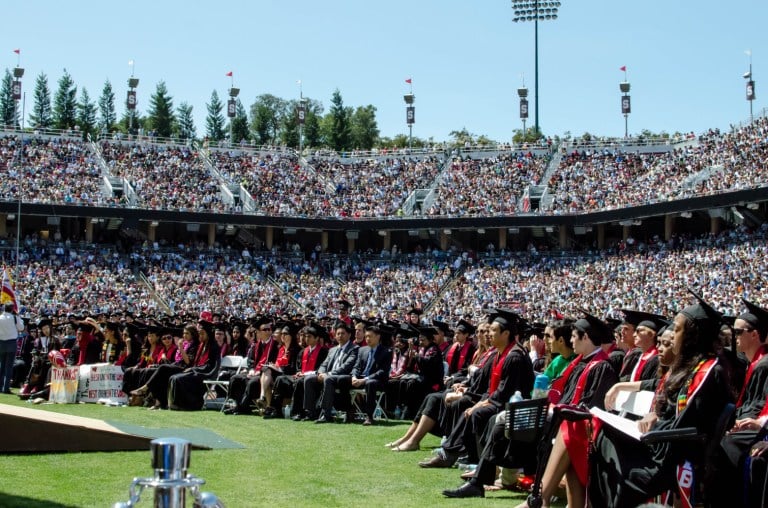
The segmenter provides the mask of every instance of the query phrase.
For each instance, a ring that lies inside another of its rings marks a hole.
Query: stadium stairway
[[[451,274],[451,278],[442,286],[438,292],[424,307],[424,312],[427,316],[432,312],[434,305],[441,300],[443,295],[450,289],[458,284],[466,270],[467,265],[462,263],[462,266]]]
[[[144,284],[153,299],[163,311],[171,315],[173,312],[171,308],[167,302],[155,289],[154,285],[150,282],[142,271],[137,268],[133,271],[137,279],[137,280]]]

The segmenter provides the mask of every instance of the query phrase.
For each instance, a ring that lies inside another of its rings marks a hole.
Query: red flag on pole
[[[412,78],[408,78],[404,81],[408,84],[412,84]]]
[[[233,76],[233,72],[231,71],[227,72],[226,75],[227,77],[231,77]]]
[[[625,72],[626,72],[626,66],[622,66],[621,68],[620,66],[620,71]]]
[[[20,49],[14,49],[13,52],[18,55],[20,54]]]
[[[18,312],[18,307],[15,293],[10,275],[6,266],[3,271],[2,284],[2,288],[0,296],[0,302],[3,304],[12,304],[14,308],[14,312]]]

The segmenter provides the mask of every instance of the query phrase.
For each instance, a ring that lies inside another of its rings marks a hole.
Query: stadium
[[[443,322],[454,332],[461,322],[499,324],[534,362],[531,373],[541,374],[555,356],[540,338],[545,325],[596,316],[601,323],[630,323],[623,310],[635,309],[670,319],[694,305],[721,314],[733,338],[724,348],[737,357],[736,334],[763,330],[759,311],[754,327],[738,328],[745,301],[768,308],[766,261],[768,254],[768,110],[757,110],[749,120],[696,133],[614,137],[521,135],[511,142],[463,140],[379,143],[334,145],[334,130],[312,140],[311,122],[324,122],[310,101],[287,101],[280,138],[267,141],[254,128],[258,120],[243,109],[233,83],[229,89],[229,124],[219,112],[217,128],[199,137],[181,127],[180,117],[164,125],[160,84],[144,117],[131,108],[131,86],[120,121],[84,99],[68,120],[57,104],[47,121],[36,96],[31,120],[20,111],[21,98],[12,85],[25,75],[20,64],[9,70],[0,90],[0,251],[5,267],[4,287],[12,286],[18,315],[28,327],[18,338],[20,362],[32,328],[39,335],[46,319],[63,341],[88,318],[106,331],[111,322],[143,342],[155,322],[178,339],[185,323],[224,323],[230,355],[236,351],[230,337],[235,326],[257,327],[266,316],[271,326],[322,327],[318,334],[335,337],[340,307],[391,346],[414,308],[418,310],[415,333]],[[228,506],[348,506],[362,502],[402,506],[455,504],[439,492],[460,482],[455,470],[415,462],[380,447],[403,433],[415,415],[388,392],[370,426],[316,426],[269,418],[224,415],[218,411],[148,411],[120,406],[46,404],[49,387],[19,399],[30,380],[28,359],[16,376],[12,394],[0,394],[0,404],[26,409],[34,399],[50,416],[49,423],[80,415],[154,432],[156,437],[171,428],[207,446],[196,432],[205,428],[232,445],[194,453],[192,468]],[[131,477],[149,473],[147,454],[128,451],[38,454],[32,451],[0,454],[8,485],[0,488],[0,506],[98,506],[126,499]],[[528,492],[499,478],[485,498],[464,500],[469,507],[525,502]],[[739,418],[765,418],[762,403],[753,413],[739,412],[756,363],[739,345],[743,391],[728,396]],[[439,413],[444,433],[427,434],[414,450],[443,452],[451,427]],[[582,500],[570,487],[557,491],[554,507]],[[599,342],[599,328],[591,322],[579,331]],[[472,492],[445,490],[446,497],[481,497]],[[334,450],[308,460],[307,451],[322,447]],[[352,409],[330,405],[337,420]],[[371,420],[359,402],[357,422]],[[67,358],[71,367],[84,364],[76,354]],[[236,414],[252,413],[252,398]],[[520,323],[510,325],[504,312],[514,313]],[[489,440],[493,425],[475,434]],[[707,506],[717,506],[701,486]]]

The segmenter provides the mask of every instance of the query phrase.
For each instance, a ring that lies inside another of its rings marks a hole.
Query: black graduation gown
[[[768,355],[764,355],[755,365],[745,388],[741,406],[736,409],[736,419],[752,418],[756,418],[764,406],[768,395]]]
[[[208,340],[209,349],[206,361],[190,368],[183,372],[170,377],[168,393],[169,397],[169,408],[179,410],[198,410],[202,408],[204,403],[205,386],[203,381],[215,378],[220,364],[220,351],[218,343],[214,340]]]
[[[618,373],[620,382],[624,382],[628,381],[635,366],[639,360],[642,355],[642,350],[639,348],[634,348],[627,352],[624,359],[620,372]]]
[[[666,443],[646,445],[615,430],[604,424],[595,441],[593,452],[590,456],[590,484],[588,490],[589,500],[593,508],[610,507],[617,508],[634,507],[644,503],[650,498],[674,487],[676,482],[676,466],[688,459],[697,458],[690,455],[702,452],[702,447],[692,446],[690,442]],[[653,430],[661,430],[688,427],[696,427],[699,432],[711,437],[717,421],[725,406],[730,400],[727,374],[722,365],[716,364],[702,383],[698,391],[689,401],[685,410],[676,416],[674,404],[669,404],[660,416]],[[682,391],[688,388],[683,384]]]

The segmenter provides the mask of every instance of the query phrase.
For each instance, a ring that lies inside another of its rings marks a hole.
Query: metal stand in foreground
[[[193,508],[224,508],[223,503],[213,494],[206,492],[200,492],[199,488],[205,481],[187,473],[190,459],[190,442],[177,438],[160,438],[151,441],[152,466],[155,472],[155,476],[151,478],[134,478],[129,489],[130,501],[114,503],[113,508],[127,508],[136,506],[139,502],[143,490],[148,487],[155,489],[153,507],[158,508],[186,508],[187,490],[191,493],[194,500]]]

